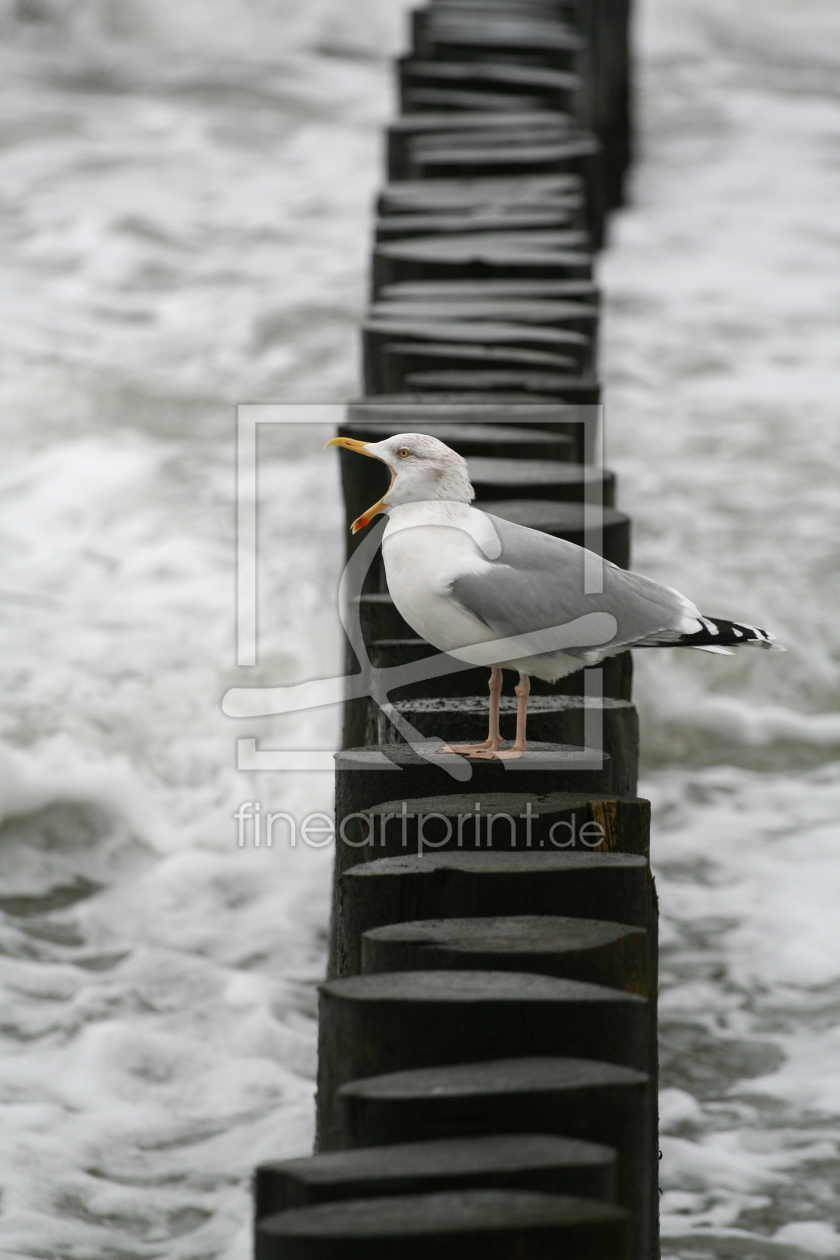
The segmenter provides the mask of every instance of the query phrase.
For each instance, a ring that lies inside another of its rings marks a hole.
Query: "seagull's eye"
[[[408,458],[411,453],[408,448],[403,447],[398,450],[398,457],[402,459]]]

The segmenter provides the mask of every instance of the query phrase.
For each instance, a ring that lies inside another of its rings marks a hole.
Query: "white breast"
[[[521,655],[522,647],[500,638],[485,623],[455,603],[451,596],[452,581],[467,573],[480,573],[492,581],[492,562],[501,553],[501,544],[492,522],[481,512],[465,504],[445,502],[416,502],[392,507],[383,539],[383,555],[389,591],[399,612],[416,633],[434,646],[459,659],[487,667],[495,664],[553,680],[582,668],[583,661],[560,652],[544,653],[537,657]],[[490,651],[477,645],[494,643]]]
[[[461,608],[451,598],[451,584],[459,575],[491,568],[474,539],[469,505],[436,503],[413,503],[392,509],[383,540],[383,555],[389,591],[399,612],[415,632],[440,650],[451,652],[459,647],[494,639],[494,634],[484,623]]]

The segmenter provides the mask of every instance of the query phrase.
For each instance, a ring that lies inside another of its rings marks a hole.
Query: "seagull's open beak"
[[[324,449],[330,446],[338,446],[378,460],[391,470],[390,490],[396,479],[396,471],[376,454],[368,449],[369,443],[347,437],[339,436],[328,441],[325,445]],[[381,499],[354,521],[351,527],[351,533],[354,534],[369,524],[374,517],[386,508],[385,495]]]

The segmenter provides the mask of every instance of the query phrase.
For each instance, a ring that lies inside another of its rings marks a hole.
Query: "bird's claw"
[[[446,744],[436,751],[440,754],[449,754],[475,756],[492,755],[493,750],[493,746],[488,740],[483,743],[474,745],[454,745]]]
[[[524,757],[526,750],[514,747],[502,750],[499,745],[489,740],[479,745],[454,745],[446,744],[436,751],[440,754],[452,754],[471,757],[484,760],[512,760]]]

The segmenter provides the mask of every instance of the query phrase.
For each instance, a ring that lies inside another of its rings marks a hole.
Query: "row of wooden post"
[[[321,987],[316,1155],[261,1165],[254,1180],[257,1260],[371,1260],[477,1256],[508,1260],[651,1260],[658,1255],[657,1046],[657,905],[649,863],[650,807],[636,796],[638,735],[629,652],[551,685],[532,680],[528,757],[518,762],[473,761],[460,779],[424,750],[423,739],[483,739],[487,720],[487,670],[425,668],[435,653],[403,620],[389,597],[380,555],[348,532],[348,554],[358,570],[347,608],[349,673],[395,670],[385,709],[372,698],[348,701],[336,775],[336,854],[328,979]],[[349,406],[343,434],[369,441],[398,432],[430,432],[465,456],[480,508],[560,538],[590,545],[591,501],[603,505],[596,543],[607,561],[629,566],[631,527],[616,505],[615,477],[595,464],[599,296],[592,269],[609,211],[619,204],[630,154],[628,0],[434,0],[410,16],[411,51],[397,62],[400,115],[387,129],[387,181],[378,198],[369,307],[362,328],[364,396]],[[388,488],[383,466],[340,451],[348,526]],[[511,695],[502,701],[502,736],[511,739],[516,710]],[[406,721],[422,740],[405,741]]]

